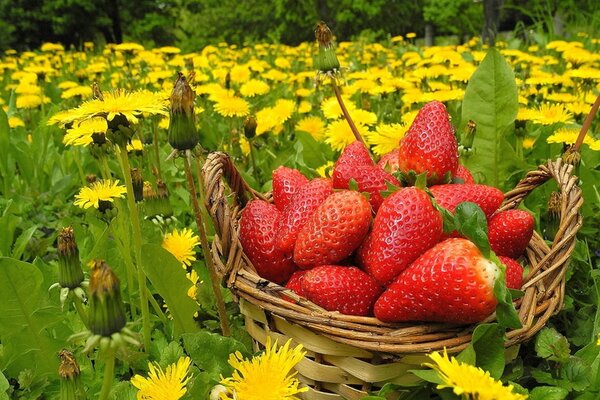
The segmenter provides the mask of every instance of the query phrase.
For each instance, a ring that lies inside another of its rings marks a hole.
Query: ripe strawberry
[[[522,285],[523,273],[523,269],[521,265],[515,260],[511,258],[503,256],[499,256],[500,261],[506,266],[506,286],[511,289],[520,289]]]
[[[478,205],[489,219],[502,203],[504,197],[502,192],[498,189],[494,187],[478,184],[446,184],[442,185],[437,185],[430,188],[431,193],[433,194],[437,203],[452,213],[458,205],[463,202],[472,202]]]
[[[307,270],[299,270],[294,272],[284,287],[293,291],[300,296],[305,297],[307,296],[302,288],[302,283]],[[295,302],[294,300],[286,296],[283,296],[284,299],[291,302]]]
[[[291,257],[287,256],[275,246],[276,236],[276,228],[280,213],[274,205],[261,200],[252,200],[247,204],[242,213],[240,221],[240,241],[245,252],[260,276],[273,282],[280,284],[288,280],[293,273],[297,268],[292,261]]]
[[[441,238],[443,231],[442,216],[433,206],[430,198],[425,191],[414,187],[408,187],[391,194],[382,204],[374,220],[372,231],[359,252],[359,258],[365,270],[381,284],[386,284],[397,276],[425,251],[435,245]]]
[[[462,165],[460,163],[454,176],[455,178],[459,178],[462,179],[462,183],[467,184],[474,184],[476,183],[469,169]]]
[[[302,287],[307,298],[316,304],[330,311],[338,311],[344,314],[366,316],[370,314],[373,304],[381,292],[381,288],[374,279],[356,267],[352,267],[329,265],[322,265],[307,271],[304,277]]]
[[[273,191],[273,201],[279,211],[283,211],[293,196],[301,187],[309,181],[305,176],[301,174],[298,170],[280,166],[273,173],[272,181]]]
[[[332,176],[333,182],[335,188],[348,188],[348,185],[353,173],[357,167],[368,166],[373,166],[375,165],[365,145],[359,141],[355,141],[345,147],[335,164]]]
[[[377,165],[387,171],[394,172],[398,171],[400,168],[399,163],[400,149],[398,148],[382,156],[377,164]]]
[[[318,207],[301,229],[297,237],[293,258],[297,265],[304,269],[319,265],[336,263],[351,255],[361,244],[368,232],[371,220],[371,207],[366,199],[357,191],[342,190],[332,194]]]
[[[524,252],[533,234],[535,222],[533,216],[526,211],[513,209],[497,213],[493,215],[489,222],[489,239],[492,249],[497,255],[505,256],[516,259],[520,257]]]
[[[422,107],[406,134],[400,141],[399,162],[400,170],[405,173],[415,171],[418,175],[427,171],[428,182],[432,184],[441,182],[449,172],[452,176],[456,173],[458,165],[458,146],[454,133],[454,129],[450,122],[448,114],[444,105],[437,101],[432,101]]]
[[[500,271],[494,263],[486,259],[475,245],[467,239],[451,238],[438,244],[423,254],[400,275],[377,300],[374,307],[375,316],[382,321],[391,322],[418,321],[430,321],[466,324],[478,322],[489,316],[495,309],[497,301],[493,293],[493,288]]]
[[[358,186],[358,191],[369,193],[369,201],[375,213],[377,212],[383,200],[381,192],[387,189],[386,181],[396,186],[400,186],[400,182],[395,177],[378,166],[358,166],[351,173],[351,179],[355,180]],[[343,187],[339,187],[334,184],[334,188],[339,189],[348,189],[349,185]]]
[[[332,180],[325,178],[317,178],[312,180],[300,188],[290,201],[282,213],[281,217],[277,226],[277,238],[276,242],[279,249],[288,254],[292,253],[299,232],[310,216],[325,200],[332,192]]]

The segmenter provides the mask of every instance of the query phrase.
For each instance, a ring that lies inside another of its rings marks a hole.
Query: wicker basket
[[[250,198],[270,199],[270,195],[263,195],[250,188],[238,172],[227,154],[218,152],[210,154],[203,169],[207,207],[215,225],[216,234],[212,249],[212,256],[221,276],[240,303],[240,308],[245,318],[246,328],[258,347],[265,344],[267,335],[282,342],[289,338],[304,345],[308,355],[296,366],[299,379],[309,387],[309,391],[303,394],[303,399],[360,399],[370,391],[388,382],[409,384],[417,379],[406,370],[413,369],[425,360],[425,353],[446,348],[450,352],[457,352],[468,346],[474,326],[461,326],[438,323],[389,324],[372,317],[351,316],[327,311],[280,286],[259,277],[242,249],[238,235],[241,210]],[[523,328],[507,331],[507,357],[516,356],[518,344],[531,338],[543,327],[549,318],[560,310],[565,292],[565,278],[569,257],[576,245],[575,236],[582,223],[579,211],[583,201],[572,166],[559,160],[551,161],[526,175],[515,188],[506,194],[501,210],[516,208],[531,191],[551,179],[555,179],[559,187],[561,203],[560,224],[553,243],[549,247],[539,234],[535,232],[526,252],[526,260],[530,267],[522,288],[526,294],[515,303]],[[282,295],[295,299],[297,305],[282,299]],[[492,314],[485,322],[494,321],[496,316]]]

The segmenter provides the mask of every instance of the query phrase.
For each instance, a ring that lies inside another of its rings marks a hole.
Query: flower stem
[[[105,355],[106,359],[105,367],[103,373],[104,377],[102,386],[99,398],[99,400],[107,400],[111,389],[114,377],[115,357],[115,353],[113,349],[112,350],[109,345]]]
[[[161,179],[161,169],[160,156],[159,149],[158,134],[157,123],[158,122],[154,121],[153,126],[153,145],[155,153],[156,158],[157,178]]]
[[[88,325],[88,318],[87,313],[83,306],[80,298],[74,295],[72,295],[72,300],[76,310],[80,318],[86,327],[87,329]]]
[[[212,259],[206,233],[199,206],[192,172],[189,160],[191,157],[191,152],[188,150],[183,158],[188,187],[194,211],[194,214],[200,237],[201,244],[206,265],[209,271],[212,286],[215,297],[217,309],[219,317],[222,334],[227,337],[231,335],[224,302],[219,282],[219,278]]]
[[[354,123],[354,122],[349,114],[342,97],[339,88],[336,83],[334,78],[332,76],[331,81],[332,87],[343,114],[351,129],[356,139],[357,140],[364,144],[365,143]]]
[[[134,196],[130,165],[127,152],[124,147],[119,146],[117,149],[118,154],[127,189],[127,202],[132,225],[134,246],[134,250],[140,299],[140,305],[142,317],[144,350],[146,352],[150,351],[150,320],[148,300],[148,293],[146,285],[146,278],[142,266],[142,241],[140,220],[137,207]]]
[[[576,142],[573,149],[576,152],[578,152],[580,147],[581,146],[595,116],[597,112],[600,107],[600,94],[596,100],[591,109],[589,113],[585,119],[583,124]]]
[[[128,291],[125,291],[130,307],[131,315],[133,320],[136,320],[137,311],[133,299],[134,277],[135,266],[131,256],[131,252],[127,250],[127,246],[123,243],[123,239],[125,238],[129,239],[127,234],[123,231],[126,226],[127,225],[121,224],[121,217],[117,222],[119,225],[119,230],[115,229],[113,224],[109,224],[113,231],[114,239],[121,254],[124,259],[126,268],[127,282]]]

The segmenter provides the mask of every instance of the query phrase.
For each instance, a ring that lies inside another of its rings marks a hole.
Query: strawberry
[[[297,238],[293,258],[297,265],[304,269],[318,265],[331,264],[339,262],[349,256],[360,246],[368,232],[371,220],[371,208],[369,202],[359,193],[355,191],[343,190],[332,194],[318,207],[301,229]]]
[[[430,198],[426,192],[415,187],[408,187],[395,192],[385,199],[374,220],[372,231],[359,252],[359,257],[364,269],[380,283],[385,284],[392,280],[413,262],[420,255],[439,241],[443,233],[443,225],[441,215],[433,206]]]
[[[497,255],[505,256],[516,259],[520,257],[524,252],[533,234],[535,222],[533,216],[526,211],[513,209],[496,213],[492,217],[489,222],[489,239],[492,249]]]
[[[433,184],[441,182],[448,173],[453,177],[458,167],[458,146],[454,133],[454,129],[450,122],[448,114],[444,105],[437,101],[432,101],[423,106],[405,135],[400,141],[399,158],[400,170],[406,174],[413,170],[417,175],[427,171],[428,183]]]
[[[288,280],[293,273],[297,268],[290,257],[286,255],[276,247],[276,227],[281,214],[274,205],[261,200],[252,200],[247,204],[242,213],[240,221],[240,241],[244,251],[256,269],[257,273],[262,277],[276,283],[280,284]]]
[[[281,166],[273,172],[272,182],[273,190],[273,200],[278,210],[283,211],[293,196],[300,188],[302,186],[308,182],[308,179],[297,170]]]
[[[502,203],[504,196],[500,190],[494,187],[478,184],[446,184],[442,185],[431,186],[430,190],[438,204],[453,213],[458,204],[464,202],[472,202],[478,205],[489,219]]]
[[[456,172],[454,176],[454,178],[458,178],[462,180],[462,183],[469,184],[474,184],[476,183],[469,169],[464,166],[460,164],[459,164]]]
[[[398,148],[382,156],[377,164],[379,166],[383,169],[390,172],[394,172],[398,171],[400,167],[399,164],[399,160],[400,154],[399,156],[400,149]]]
[[[386,181],[396,186],[400,186],[400,182],[395,177],[378,166],[358,166],[350,173],[351,179],[355,180],[358,186],[358,191],[369,193],[369,201],[375,213],[377,212],[383,200],[381,192],[387,190]],[[339,187],[334,184],[334,188],[339,189],[349,189],[349,184],[345,187]]]
[[[520,289],[522,285],[523,273],[523,269],[521,265],[515,260],[511,258],[503,256],[497,256],[500,260],[506,267],[506,286],[511,289]]]
[[[307,296],[302,288],[302,283],[305,275],[307,271],[305,270],[299,270],[294,272],[284,287],[293,291],[300,296],[305,297]],[[286,296],[283,296],[284,299],[291,302],[295,302],[294,300]]]
[[[497,266],[483,256],[475,244],[466,239],[452,238],[439,243],[422,255],[401,274],[376,301],[374,308],[375,317],[385,322],[429,321],[467,324],[479,322],[493,313],[497,304],[493,291],[494,284],[500,272]]]
[[[316,178],[301,187],[288,204],[284,210],[277,226],[277,244],[278,248],[287,254],[292,254],[298,233],[310,216],[325,200],[332,192],[332,180],[325,178]]]
[[[365,145],[359,141],[355,141],[345,147],[335,164],[332,176],[334,188],[348,188],[349,182],[353,173],[357,167],[368,166],[373,166],[375,165]]]
[[[381,292],[381,288],[373,278],[356,267],[351,267],[331,265],[322,265],[307,271],[303,280],[302,288],[307,298],[316,304],[330,311],[338,311],[344,314],[366,316],[370,314],[374,303]]]

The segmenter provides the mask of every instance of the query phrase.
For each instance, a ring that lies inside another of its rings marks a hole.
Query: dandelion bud
[[[581,156],[579,152],[575,149],[574,145],[569,145],[565,150],[562,156],[563,161],[574,166],[578,166],[581,160]]]
[[[169,217],[173,215],[173,210],[170,203],[169,198],[169,194],[168,189],[165,182],[160,179],[157,179],[157,193],[159,210],[160,214],[164,217]]]
[[[256,119],[252,116],[251,115],[247,117],[246,118],[243,125],[244,133],[245,137],[249,139],[252,139],[256,134],[257,123]]]
[[[316,38],[319,47],[317,56],[315,60],[315,65],[319,71],[324,73],[331,72],[335,72],[341,68],[335,52],[335,48],[333,40],[333,34],[327,25],[322,20],[316,24],[315,33]]]
[[[133,188],[134,197],[136,202],[141,202],[143,199],[144,182],[142,176],[140,172],[137,168],[133,168],[132,170],[131,168],[131,173]]]
[[[84,400],[86,397],[85,392],[79,379],[80,369],[78,364],[74,356],[70,351],[64,349],[59,352],[60,364],[58,372],[61,379],[60,384],[60,400]]]
[[[170,97],[171,106],[170,117],[170,122],[168,130],[168,140],[172,147],[178,150],[186,150],[193,149],[198,142],[198,134],[196,129],[194,111],[194,104],[195,94],[183,74],[179,73]]]
[[[97,180],[97,176],[94,174],[90,174],[86,175],[86,182],[90,185],[96,182]]]
[[[105,101],[104,100],[103,94],[97,82],[93,82],[92,87],[92,99],[97,99],[101,101]]]
[[[74,233],[72,227],[66,227],[59,233],[57,250],[58,254],[59,274],[59,283],[62,288],[66,288],[73,289],[80,286],[84,278],[83,271],[81,267],[78,248],[74,237]]]
[[[225,87],[226,89],[230,89],[231,83],[231,75],[230,71],[228,71],[225,77]]]
[[[476,122],[472,120],[469,120],[466,126],[462,137],[461,144],[466,148],[470,148],[472,147],[476,132],[477,128]]]
[[[114,333],[118,332],[124,327],[126,322],[123,302],[121,296],[118,278],[104,260],[94,260],[91,264],[91,273],[89,287],[90,300],[89,325],[89,329],[93,334],[108,337]]]

